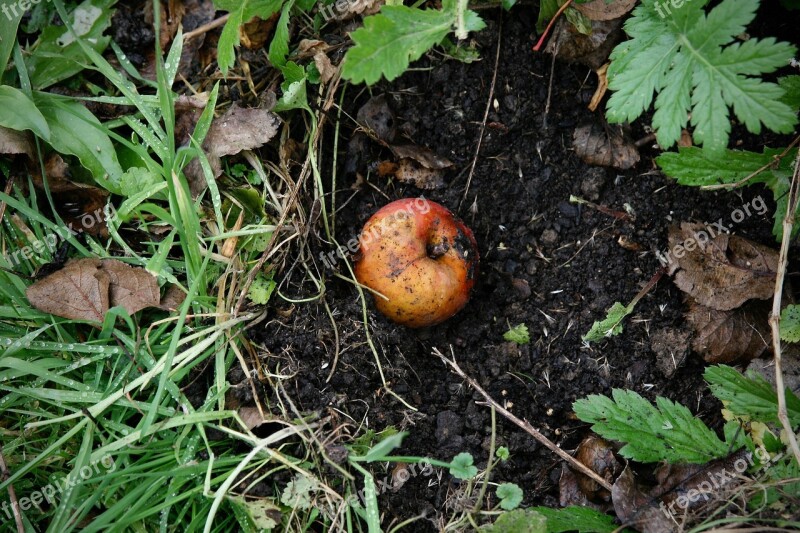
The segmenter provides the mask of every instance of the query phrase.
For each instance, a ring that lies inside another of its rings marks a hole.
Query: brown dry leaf
[[[682,129],[680,138],[676,144],[680,147],[689,147],[693,146],[693,140],[690,132],[686,129]]]
[[[324,84],[330,81],[338,72],[338,67],[334,66],[326,53],[319,51],[314,56],[315,65],[320,75],[320,81]]]
[[[560,60],[572,63],[580,63],[588,66],[596,70],[606,63],[613,48],[622,38],[622,19],[616,19],[607,21],[591,20],[592,32],[588,35],[582,34],[569,22],[563,18],[556,24],[556,30],[545,48],[545,52],[555,56]]]
[[[684,329],[668,328],[663,328],[653,332],[650,338],[650,345],[651,349],[656,355],[656,365],[665,377],[669,378],[682,366],[689,352],[690,343],[689,342],[690,332]]]
[[[443,172],[440,170],[427,168],[412,159],[405,158],[400,160],[396,163],[388,161],[381,162],[378,166],[378,174],[383,177],[386,176],[392,176],[404,183],[410,183],[418,188],[428,190],[440,188],[445,185]]]
[[[449,168],[454,164],[448,159],[437,154],[428,148],[417,145],[392,145],[388,147],[397,158],[404,158],[411,159],[419,163],[426,168],[438,170]]]
[[[730,310],[740,306],[749,299],[772,299],[778,262],[778,252],[772,249],[738,236],[723,233],[715,234],[714,229],[702,225],[683,222],[680,226],[672,226],[669,231],[670,252],[667,258],[670,275],[674,275],[674,282],[683,291],[695,298],[700,304],[719,310]]]
[[[574,7],[591,20],[604,21],[616,19],[621,17],[633,9],[634,5],[636,4],[636,0],[615,0],[609,3],[607,0],[595,0],[584,4],[575,4]]]
[[[626,466],[624,470],[613,485],[612,490],[612,499],[617,518],[627,526],[631,526],[643,533],[673,533],[676,529],[677,524],[664,513],[650,496],[648,491],[638,484],[630,467]]]
[[[244,23],[241,27],[239,32],[242,46],[251,50],[258,49],[264,47],[272,33],[280,15],[280,12],[276,12],[266,20],[256,17],[251,20]]]
[[[598,85],[588,106],[588,109],[593,112],[596,110],[606,93],[608,88],[607,70],[610,64],[607,62],[600,67],[595,71],[598,77]]]
[[[28,131],[22,132],[0,126],[0,154],[11,155],[26,154],[30,159],[34,159],[34,154],[32,134]]]
[[[148,307],[157,307],[160,303],[160,293],[156,278],[144,269],[134,267],[117,260],[107,259],[102,261],[102,268],[108,275],[110,279],[110,290],[109,303],[110,307],[121,306],[131,314]]]
[[[157,308],[167,311],[176,311],[184,301],[187,294],[176,285],[169,285]]]
[[[564,463],[562,463],[562,469],[559,481],[559,502],[562,507],[579,506],[589,507],[599,511],[606,511],[605,507],[590,501],[587,496],[580,488],[578,481],[578,475],[573,471]]]
[[[385,2],[382,0],[350,0],[342,6],[337,2],[329,4],[326,8],[321,11],[324,19],[328,20],[332,19],[340,22],[348,20],[360,15],[367,16],[377,13]]]
[[[258,148],[270,141],[277,134],[281,119],[269,110],[258,108],[242,108],[234,105],[222,116],[213,121],[203,145],[208,152],[218,157],[237,154],[242,151]]]
[[[168,50],[171,42],[181,24],[185,9],[182,0],[168,0],[168,2],[160,2],[160,19],[161,25],[159,39],[161,50]],[[143,7],[145,20],[151,27],[154,22],[153,12],[154,13],[152,0],[148,0]]]
[[[358,124],[364,127],[370,135],[375,137],[378,140],[388,144],[394,141],[396,134],[396,123],[395,116],[389,105],[385,94],[381,94],[371,98],[358,110],[356,118]]]
[[[257,407],[253,406],[244,406],[246,407],[241,407],[237,410],[240,417],[248,429],[251,430],[267,422],[267,421]]]
[[[84,258],[70,261],[60,270],[36,282],[27,288],[26,295],[31,305],[44,312],[69,319],[102,322],[107,311],[113,306],[121,306],[132,314],[144,308],[158,306],[160,299],[156,278],[140,267],[132,267],[117,260]]]
[[[593,435],[588,435],[579,445],[575,455],[577,460],[598,474],[610,484],[622,470],[622,466],[616,459],[614,450],[608,441]],[[591,500],[609,501],[610,497],[607,490],[600,486],[596,481],[581,473],[576,473],[578,484],[583,493]]]
[[[639,161],[640,157],[637,148],[623,133],[620,128],[607,125],[602,127],[594,123],[575,128],[573,136],[573,146],[577,155],[587,164],[603,166],[611,166],[624,170],[631,168]]]
[[[704,306],[689,298],[690,305],[687,320],[696,333],[692,341],[693,350],[702,355],[706,362],[715,364],[750,361],[760,356],[767,350],[771,335],[767,319],[770,308],[770,302],[756,301],[748,302],[736,309],[724,311],[714,309]]]

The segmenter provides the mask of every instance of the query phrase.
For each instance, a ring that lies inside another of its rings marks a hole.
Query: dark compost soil
[[[766,215],[749,217],[733,228],[736,233],[777,248],[771,233],[773,205],[770,192],[757,187],[735,192],[705,192],[677,186],[658,172],[651,159],[659,153],[649,143],[641,148],[642,161],[632,170],[623,172],[586,165],[571,150],[574,127],[597,118],[585,108],[596,86],[596,76],[585,66],[555,63],[549,113],[545,114],[551,67],[551,56],[533,53],[535,10],[526,6],[504,16],[494,100],[473,179],[465,200],[461,202],[489,93],[500,24],[497,12],[483,11],[489,27],[475,36],[483,60],[468,65],[431,54],[398,80],[373,88],[372,95],[385,92],[408,139],[451,159],[456,164],[444,189],[426,191],[374,176],[356,189],[354,176],[338,177],[336,235],[342,244],[357,235],[364,222],[379,207],[397,198],[424,195],[453,209],[473,230],[482,253],[479,280],[469,305],[453,319],[430,329],[413,330],[398,326],[379,315],[368,301],[370,327],[390,387],[418,410],[414,413],[383,391],[374,357],[366,342],[361,306],[355,287],[327,272],[325,301],[333,311],[341,340],[338,367],[327,382],[335,351],[334,331],[322,302],[292,305],[277,299],[266,323],[251,333],[269,370],[297,371],[287,390],[302,412],[318,411],[352,425],[351,432],[394,426],[411,432],[398,453],[448,459],[462,451],[471,452],[480,468],[485,467],[490,433],[490,409],[475,402],[481,398],[431,354],[434,348],[454,354],[461,367],[517,416],[524,418],[565,449],[573,449],[590,429],[571,415],[572,402],[589,394],[609,394],[613,387],[631,389],[652,400],[658,394],[682,402],[718,430],[720,404],[709,395],[702,379],[704,363],[695,353],[669,378],[658,367],[651,340],[654,332],[683,329],[685,309],[680,291],[664,276],[625,322],[623,334],[586,347],[580,339],[616,300],[626,304],[661,267],[653,251],[666,249],[667,227],[678,221],[710,222],[730,218],[730,212],[760,194],[771,208]],[[561,467],[554,455],[512,424],[498,418],[498,445],[508,446],[512,458],[492,472],[492,481],[514,481],[524,489],[524,504],[558,505],[558,479]],[[380,494],[384,525],[425,513],[430,520],[415,522],[414,531],[436,530],[455,482],[446,473],[440,478],[417,475],[396,491]],[[573,194],[620,211],[629,209],[636,218],[628,223],[568,201]],[[280,288],[291,298],[309,297],[317,291],[298,274]],[[520,346],[503,340],[503,332],[522,322],[531,330],[531,344]],[[352,117],[371,94],[350,87],[344,110]],[[758,146],[759,140],[733,129],[746,146]],[[634,140],[646,136],[641,119],[631,130]],[[332,246],[319,241],[315,253],[331,251]],[[341,129],[345,138],[351,134],[352,121]],[[343,161],[346,143],[340,143],[339,161]],[[769,27],[770,36],[789,30]],[[341,260],[336,268],[347,273]],[[384,475],[376,466],[376,479]]]

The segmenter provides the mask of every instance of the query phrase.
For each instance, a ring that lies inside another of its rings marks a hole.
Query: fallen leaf
[[[673,533],[678,525],[664,513],[650,496],[647,490],[639,486],[630,467],[626,466],[624,470],[612,486],[612,499],[617,518],[627,526],[631,526],[644,533]]]
[[[177,286],[175,285],[170,285],[167,289],[158,306],[158,308],[166,311],[176,311],[184,301],[186,297],[186,293]]]
[[[559,503],[562,507],[577,506],[589,507],[599,511],[606,511],[605,507],[589,500],[586,494],[580,489],[577,474],[573,471],[564,463],[562,467],[561,475],[559,481]]]
[[[669,272],[677,286],[704,306],[723,311],[737,308],[750,299],[772,299],[779,252],[741,237],[724,233],[716,234],[706,226],[684,222],[679,226],[672,226],[669,231],[670,252],[667,257]]]
[[[572,24],[564,19],[560,19],[556,26],[556,30],[545,48],[545,52],[555,55],[557,59],[567,62],[584,64],[596,70],[606,63],[613,48],[622,38],[622,19],[606,20],[591,20],[591,32],[587,35],[582,33]]]
[[[34,159],[34,154],[32,134],[28,131],[20,131],[14,130],[0,126],[0,154],[11,155],[26,154],[30,159]]]
[[[621,17],[633,9],[634,5],[636,4],[636,0],[615,0],[611,3],[606,0],[594,0],[590,2],[582,4],[574,4],[576,9],[592,20],[605,21],[616,19]]]
[[[368,134],[378,140],[388,144],[394,141],[396,134],[396,121],[395,116],[388,104],[387,99],[385,94],[380,94],[371,98],[358,110],[356,118],[358,124],[365,128]]]
[[[588,435],[579,445],[575,455],[577,460],[595,472],[601,477],[611,484],[622,470],[622,466],[616,458],[614,450],[609,442],[597,436]],[[582,491],[591,500],[609,501],[610,495],[606,489],[599,485],[596,481],[581,473],[576,473],[578,484]]]
[[[210,128],[203,145],[208,152],[218,157],[237,154],[245,150],[250,150],[261,147],[272,139],[277,134],[281,119],[269,110],[258,108],[242,108],[234,105],[222,116],[214,120]]]
[[[239,31],[241,45],[248,49],[253,50],[263,48],[272,34],[281,12],[277,12],[265,20],[259,17],[255,17],[249,21],[244,22]]]
[[[452,167],[453,163],[448,159],[437,154],[428,148],[417,145],[390,145],[389,148],[396,157],[401,158],[411,159],[419,163],[426,168],[431,169],[443,169]]]
[[[328,82],[338,73],[338,67],[334,66],[326,53],[319,51],[314,56],[315,65],[320,75],[320,79],[323,84]]]
[[[410,183],[418,188],[427,190],[440,188],[445,185],[443,172],[439,170],[426,168],[417,162],[411,159],[403,158],[396,163],[388,161],[382,162],[378,165],[378,174],[383,177],[387,176],[391,176],[404,183]]]
[[[668,378],[674,375],[678,368],[682,366],[689,352],[690,346],[690,332],[683,329],[664,328],[654,331],[650,338],[650,343],[651,349],[656,355],[656,365],[663,375]]]
[[[89,258],[84,258],[70,261],[61,269],[29,286],[26,291],[26,295],[31,305],[44,312],[69,319],[102,322],[107,311],[113,306],[122,306],[131,314],[147,307],[157,307],[160,302],[159,289],[155,278],[140,267],[132,267],[119,261],[111,259],[102,260]]]
[[[367,16],[377,13],[384,4],[384,0],[348,0],[343,6],[339,3],[335,2],[331,3],[320,11],[325,21],[335,20],[340,22],[349,20],[359,15]]]
[[[606,93],[608,88],[607,70],[610,64],[607,62],[601,66],[595,71],[598,77],[598,85],[588,106],[588,109],[593,112],[596,110]]]
[[[738,308],[730,310],[718,310],[704,306],[690,297],[690,305],[687,320],[696,332],[692,341],[692,349],[703,356],[706,362],[714,364],[741,362],[746,362],[761,356],[767,350],[771,337],[767,318],[770,308],[770,302],[754,301],[748,302]]]
[[[575,129],[573,136],[573,146],[577,155],[585,162],[590,165],[609,166],[624,170],[631,168],[638,162],[640,158],[637,148],[621,131],[621,127],[606,125],[602,127],[594,122]]]

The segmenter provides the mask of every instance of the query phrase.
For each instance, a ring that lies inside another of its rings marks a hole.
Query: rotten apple
[[[412,198],[395,201],[383,207],[368,220],[359,237],[359,251],[355,258],[355,273],[357,280],[375,293],[375,304],[379,311],[395,322],[414,328],[435,325],[451,317],[464,307],[468,300],[477,275],[478,253],[476,242],[470,229],[444,206],[423,198]]]

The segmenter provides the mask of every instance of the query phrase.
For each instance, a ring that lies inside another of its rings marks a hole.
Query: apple
[[[415,328],[435,325],[451,317],[464,307],[468,301],[477,276],[479,256],[475,239],[470,229],[444,206],[423,198],[410,198],[395,201],[378,210],[366,223],[359,237],[359,250],[355,257],[355,274],[358,282],[375,292],[375,305],[380,312],[396,323]]]

